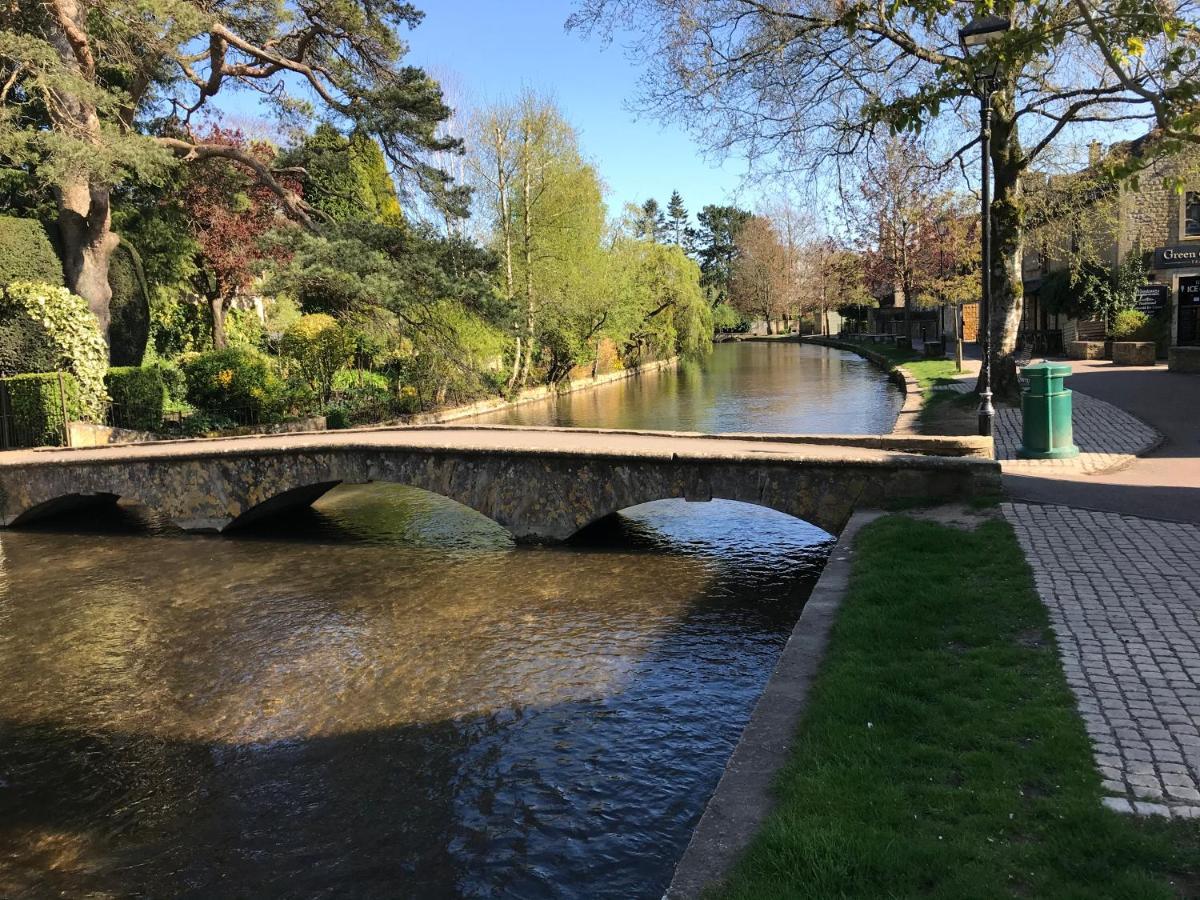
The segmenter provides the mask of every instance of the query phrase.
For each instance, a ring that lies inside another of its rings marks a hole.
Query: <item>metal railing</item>
[[[43,446],[69,446],[70,436],[68,425],[70,419],[64,375],[59,371],[56,384],[57,402],[50,408],[41,407],[21,413],[15,408],[10,384],[0,378],[0,450],[16,449]]]

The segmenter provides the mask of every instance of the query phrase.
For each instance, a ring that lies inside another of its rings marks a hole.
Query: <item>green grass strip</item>
[[[931,434],[940,433],[940,427],[934,418],[942,405],[953,405],[959,407],[968,420],[973,419],[972,413],[979,403],[978,397],[972,393],[964,394],[951,391],[935,391],[934,386],[954,382],[960,379],[964,373],[958,372],[953,359],[928,359],[912,350],[902,350],[892,344],[851,341],[845,342],[861,350],[874,353],[884,358],[894,366],[903,366],[917,382],[923,397],[919,428],[922,433]]]
[[[857,541],[851,584],[790,760],[777,781],[778,805],[718,896],[728,898],[938,897],[1163,898],[1200,895],[1200,827],[1195,822],[1124,816],[1105,809],[1088,739],[1063,676],[1044,607],[1035,594],[1030,573],[1009,525],[992,519],[972,532],[892,514],[864,529]]]

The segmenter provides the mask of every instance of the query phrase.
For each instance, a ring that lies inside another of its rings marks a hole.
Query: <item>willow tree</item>
[[[437,136],[437,124],[449,116],[438,85],[423,70],[401,64],[407,49],[396,30],[418,24],[422,13],[400,0],[314,0],[302,3],[260,0],[213,4],[204,0],[23,0],[7,6],[0,35],[0,164],[24,168],[52,190],[57,204],[64,271],[69,288],[85,297],[105,328],[109,320],[108,264],[118,240],[111,227],[113,188],[129,180],[155,181],[172,162],[194,163],[218,157],[236,161],[273,193],[290,216],[312,229],[317,227],[310,208],[269,165],[239,147],[200,140],[192,125],[219,94],[238,89],[250,90],[292,123],[318,119],[346,131],[357,130],[378,140],[395,172],[452,206],[462,203],[442,171],[428,164],[426,154],[455,147],[457,142]]]
[[[993,233],[994,245],[992,340],[997,391],[1011,391],[1016,383],[1013,357],[1022,307],[1021,253],[1025,226],[1021,182],[1032,167],[1045,164],[1055,146],[1100,129],[1159,122],[1159,115],[1179,129],[1192,132],[1197,72],[1195,0],[976,0],[954,4],[936,0],[642,0],[583,0],[571,23],[583,29],[633,34],[650,66],[642,100],[650,110],[688,124],[713,150],[738,150],[783,169],[827,169],[848,157],[874,150],[873,140],[889,131],[930,132],[947,147],[946,160],[966,160],[978,133],[977,75],[997,64],[999,68],[992,104]],[[967,57],[959,47],[957,30],[974,17],[994,13],[1009,15],[1014,27],[978,57]]]
[[[552,378],[561,361],[572,355],[578,334],[562,323],[577,320],[565,308],[588,299],[589,279],[596,271],[605,214],[600,180],[594,168],[581,156],[576,133],[552,102],[526,91],[516,102],[480,110],[472,127],[474,137],[472,167],[479,193],[494,225],[494,243],[501,262],[501,289],[511,309],[515,348],[509,389],[521,387],[528,381],[534,354],[539,342],[555,358],[550,365]]]

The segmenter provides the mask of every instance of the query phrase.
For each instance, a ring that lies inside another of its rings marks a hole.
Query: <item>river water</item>
[[[659,898],[824,561],[830,536],[773,511],[725,501],[648,503],[594,525],[563,548],[516,547],[498,525],[450,501],[400,485],[339,487],[305,513],[234,538],[183,536],[132,506],[0,535],[0,897],[515,897]],[[720,345],[706,362],[487,417],[490,421],[663,429],[870,432],[890,429],[901,399],[880,372],[840,351],[789,344]]]

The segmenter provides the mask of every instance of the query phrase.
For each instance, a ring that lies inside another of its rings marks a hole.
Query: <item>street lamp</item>
[[[991,385],[991,221],[990,151],[991,135],[991,100],[999,67],[999,57],[986,54],[986,49],[1011,27],[1009,19],[1001,16],[989,15],[976,18],[959,30],[959,40],[965,57],[974,61],[975,81],[981,104],[981,266],[982,279],[981,304],[981,325],[983,332],[978,429],[981,436],[992,436],[994,412]]]

